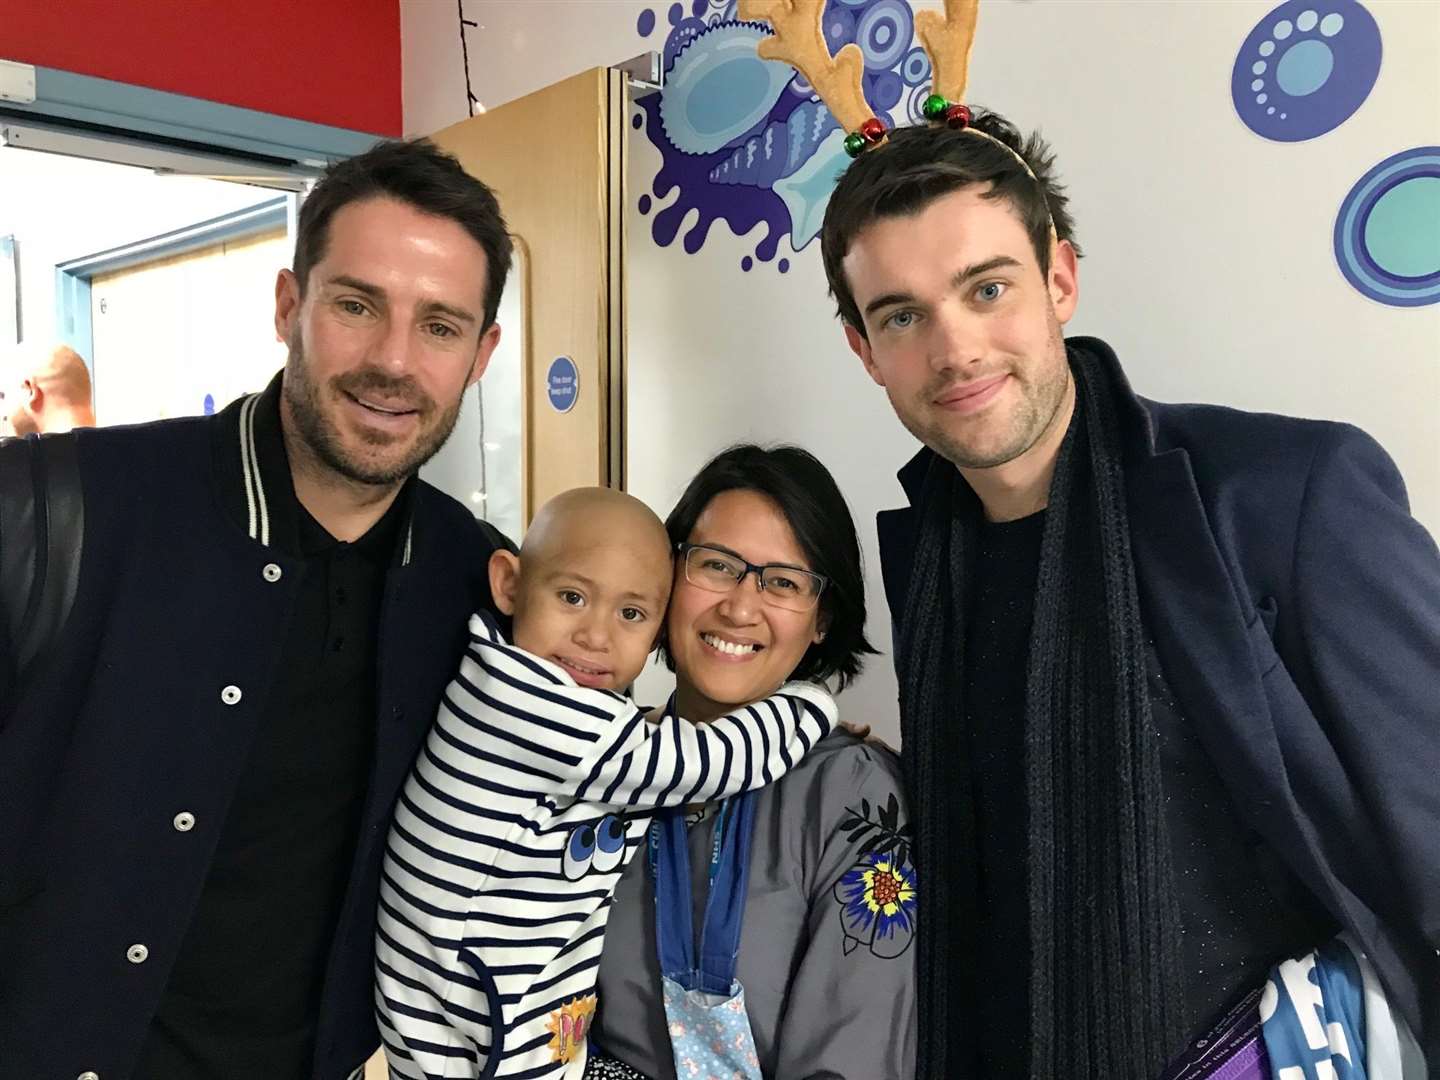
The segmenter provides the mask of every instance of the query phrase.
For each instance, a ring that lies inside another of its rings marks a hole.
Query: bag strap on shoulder
[[[83,549],[84,501],[74,434],[4,440],[0,445],[0,592],[14,654],[14,669],[20,681],[55,646],[67,621],[76,596]]]

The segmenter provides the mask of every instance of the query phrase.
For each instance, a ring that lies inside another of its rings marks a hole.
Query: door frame
[[[135,265],[265,233],[293,222],[297,197],[292,194],[267,199],[255,205],[174,230],[57,264],[55,281],[57,338],[82,355],[93,376],[92,280],[95,276],[128,268]]]
[[[33,72],[33,94],[0,98],[0,127],[15,127],[58,138],[58,145],[84,148],[59,152],[134,165],[143,164],[148,153],[167,171],[223,174],[228,166],[239,166],[235,172],[260,176],[269,171],[286,180],[317,175],[331,163],[363,152],[385,136],[326,125],[38,65],[17,65]],[[138,262],[268,230],[284,222],[293,238],[298,200],[283,195],[238,212],[118,248],[86,254],[56,266],[56,328],[58,338],[87,358],[92,354],[90,278]]]
[[[383,136],[377,134],[345,129],[41,66],[26,65],[34,70],[34,100],[0,99],[0,123],[32,124],[122,142],[131,146],[159,148],[206,157],[230,158],[272,168],[321,170],[331,162],[361,153]]]

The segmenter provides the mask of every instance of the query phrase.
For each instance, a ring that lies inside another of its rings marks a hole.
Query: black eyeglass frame
[[[675,549],[684,564],[686,581],[710,592],[718,592],[690,578],[688,557],[690,552],[696,550],[710,551],[743,564],[744,570],[731,587],[732,590],[742,585],[746,577],[753,573],[756,577],[758,590],[763,598],[769,595],[764,576],[765,570],[782,570],[797,574],[804,574],[817,580],[819,584],[815,592],[812,603],[804,608],[787,610],[808,611],[815,609],[830,580],[824,575],[792,565],[779,563],[753,564],[731,551],[703,544],[679,542]]]

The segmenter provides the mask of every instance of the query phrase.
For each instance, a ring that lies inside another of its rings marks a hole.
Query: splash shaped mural
[[[1354,114],[1371,92],[1379,73],[1382,52],[1380,32],[1373,15],[1355,0],[1289,0],[1275,8],[1256,24],[1238,52],[1231,79],[1232,101],[1239,117],[1257,135],[1279,142],[1303,141],[1328,133]]]
[[[782,237],[797,252],[817,238],[830,193],[849,159],[843,150],[844,133],[804,79],[786,64],[759,59],[755,46],[772,32],[768,25],[738,21],[735,0],[694,0],[662,9],[670,27],[663,46],[665,89],[636,100],[641,111],[632,121],[661,153],[662,165],[652,184],[653,197],[663,200],[678,190],[675,200],[655,214],[651,231],[656,243],[665,248],[679,237],[687,254],[700,252],[715,222],[723,220],[736,235],[746,235],[761,223],[766,227],[751,255],[741,259],[742,270],[775,260]],[[832,53],[855,41],[865,53],[864,91],[875,115],[891,126],[920,119],[931,65],[923,49],[913,46],[913,16],[907,0],[829,0],[824,13],[824,34]],[[658,30],[657,11],[646,9],[637,19],[637,33],[646,38]],[[640,213],[649,214],[654,204],[650,193],[639,197]],[[784,274],[790,265],[783,257],[775,265]]]

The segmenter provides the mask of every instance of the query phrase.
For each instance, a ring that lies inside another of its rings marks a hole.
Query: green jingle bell
[[[922,106],[922,113],[926,119],[934,121],[943,119],[949,106],[949,102],[942,96],[937,94],[931,94],[924,102]]]
[[[846,152],[852,158],[858,157],[864,150],[867,147],[868,143],[864,136],[857,132],[853,132],[846,136],[843,144]]]

